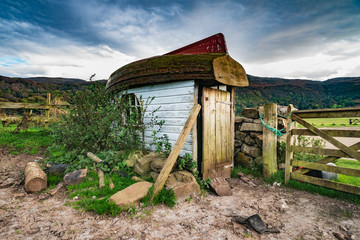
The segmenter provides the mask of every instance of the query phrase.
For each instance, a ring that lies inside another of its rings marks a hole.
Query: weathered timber
[[[355,194],[360,195],[360,187],[355,186],[342,183],[324,179],[312,177],[310,176],[294,173],[291,173],[291,179],[292,179],[309,183],[317,185],[342,191]]]
[[[263,144],[262,148],[263,164],[263,173],[264,177],[269,177],[273,174],[277,172],[278,169],[277,164],[277,136],[273,132],[269,130],[264,127],[263,130]],[[264,122],[268,124],[270,127],[277,128],[277,105],[273,103],[269,104],[265,104],[264,109]]]
[[[53,196],[64,186],[65,186],[65,185],[64,181],[62,181],[56,185],[55,188],[51,189],[49,192],[50,195]]]
[[[106,90],[111,91],[126,86],[128,87],[142,85],[168,82],[190,80],[197,80],[216,83],[219,82],[228,85],[243,87],[248,86],[248,80],[245,71],[241,65],[234,60],[229,55],[222,53],[212,53],[208,54],[184,55],[163,55],[137,61],[124,66],[112,73],[107,83]]]
[[[100,169],[98,170],[99,182],[99,188],[101,188],[105,186],[104,172]],[[90,158],[97,163],[98,163],[98,164],[103,162],[104,161],[92,153],[88,151],[87,156]]]
[[[286,140],[286,147],[285,166],[285,184],[287,184],[290,179],[290,175],[292,171],[292,166],[291,164],[293,160],[293,148],[292,150],[293,134],[291,121],[291,113],[294,109],[293,105],[291,103],[288,107],[287,112],[287,118],[286,125],[288,126]]]
[[[301,152],[314,154],[319,155],[324,155],[328,156],[341,157],[352,158],[352,157],[340,150],[332,149],[327,149],[308,147],[296,146],[292,146],[292,150],[295,152]]]
[[[35,162],[28,162],[25,168],[25,189],[26,191],[31,193],[36,192],[43,190],[47,187],[47,177],[46,173],[42,170],[39,164]]]
[[[360,170],[358,169],[354,169],[341,167],[322,164],[311,162],[307,162],[295,160],[293,160],[292,163],[293,167],[294,166],[302,167],[315,170],[331,172],[341,174],[358,177],[360,176]]]
[[[232,163],[232,167],[233,167],[234,159],[234,150],[235,141],[234,143],[235,133],[235,103],[235,87],[231,87],[231,100],[230,98],[231,103],[230,112],[231,110],[230,125],[230,133],[228,134],[230,143],[230,149],[231,155],[230,159]]]
[[[202,107],[198,104],[193,106],[193,108],[175,144],[169,156],[166,161],[164,166],[161,171],[154,185],[154,192],[152,198],[158,194],[163,187],[175,163],[183,145],[193,126],[196,120],[198,115],[201,108]]]
[[[333,137],[341,137],[356,138],[360,138],[360,130],[350,130],[332,129],[320,129],[324,132]],[[307,129],[292,129],[292,134],[294,135],[313,136],[317,136],[317,134],[316,134],[311,131]]]
[[[356,107],[357,108],[346,108],[330,109],[326,109],[306,110],[302,110],[294,111],[293,113],[302,118],[335,118],[356,117],[360,117],[360,108]]]
[[[111,176],[109,176],[109,187],[110,189],[114,189],[115,186],[112,180]]]
[[[0,109],[42,109],[49,110],[53,108],[59,108],[66,107],[70,107],[70,105],[68,104],[48,104],[30,103],[23,103],[5,102],[0,102]]]
[[[293,112],[292,116],[293,120],[294,120],[298,122],[302,125],[307,128],[311,131],[315,133],[341,150],[353,158],[354,158],[359,161],[360,161],[360,153],[356,152],[340,142],[321,130],[315,127],[306,121],[302,119]]]

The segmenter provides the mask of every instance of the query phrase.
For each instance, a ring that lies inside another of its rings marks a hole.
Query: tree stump
[[[46,173],[42,170],[39,164],[35,162],[30,162],[26,165],[25,170],[25,190],[28,192],[37,192],[46,189],[47,185],[47,177]]]

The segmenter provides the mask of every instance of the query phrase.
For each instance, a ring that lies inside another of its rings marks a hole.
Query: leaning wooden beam
[[[182,148],[195,122],[200,111],[201,107],[199,104],[196,104],[192,109],[188,118],[176,142],[159,175],[154,185],[154,190],[153,194],[152,199],[158,194],[163,187],[173,167]]]
[[[99,182],[99,187],[101,188],[105,186],[104,172],[100,169],[98,170]],[[92,153],[88,151],[87,156],[90,158],[94,161],[99,164],[100,163],[104,161]]]
[[[316,134],[332,144],[338,148],[345,153],[359,161],[360,161],[360,153],[356,152],[340,142],[321,130],[311,125],[311,124],[304,120],[299,117],[293,113],[292,116],[293,120],[294,120],[298,122],[305,127]]]

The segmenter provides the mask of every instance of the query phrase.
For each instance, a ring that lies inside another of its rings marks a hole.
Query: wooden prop
[[[46,189],[47,185],[47,177],[46,173],[42,170],[39,164],[35,162],[30,162],[26,165],[25,170],[25,190],[28,192],[37,192]]]
[[[173,167],[182,148],[195,122],[200,111],[201,107],[199,104],[196,104],[192,109],[190,114],[178,138],[176,142],[159,175],[154,185],[154,190],[153,194],[152,199],[158,194],[163,187]]]
[[[99,188],[101,188],[105,186],[104,172],[99,168],[98,172],[99,180]],[[104,161],[92,153],[88,151],[87,156],[90,158],[94,161],[99,164],[100,163]]]

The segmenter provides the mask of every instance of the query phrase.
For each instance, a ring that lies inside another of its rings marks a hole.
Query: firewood
[[[105,186],[104,173],[99,167],[98,173],[99,179],[99,188],[101,188]],[[88,151],[87,156],[97,163],[101,163],[104,161],[92,153]]]
[[[52,189],[49,193],[52,197],[53,196],[64,186],[65,186],[65,184],[63,181],[61,182],[55,186],[56,187]]]
[[[110,189],[114,189],[115,186],[110,176],[109,179],[109,183],[110,181],[109,186]]]
[[[39,164],[35,162],[30,162],[26,165],[25,170],[25,190],[28,192],[37,192],[46,189],[47,185],[47,177],[46,173],[42,170]]]

